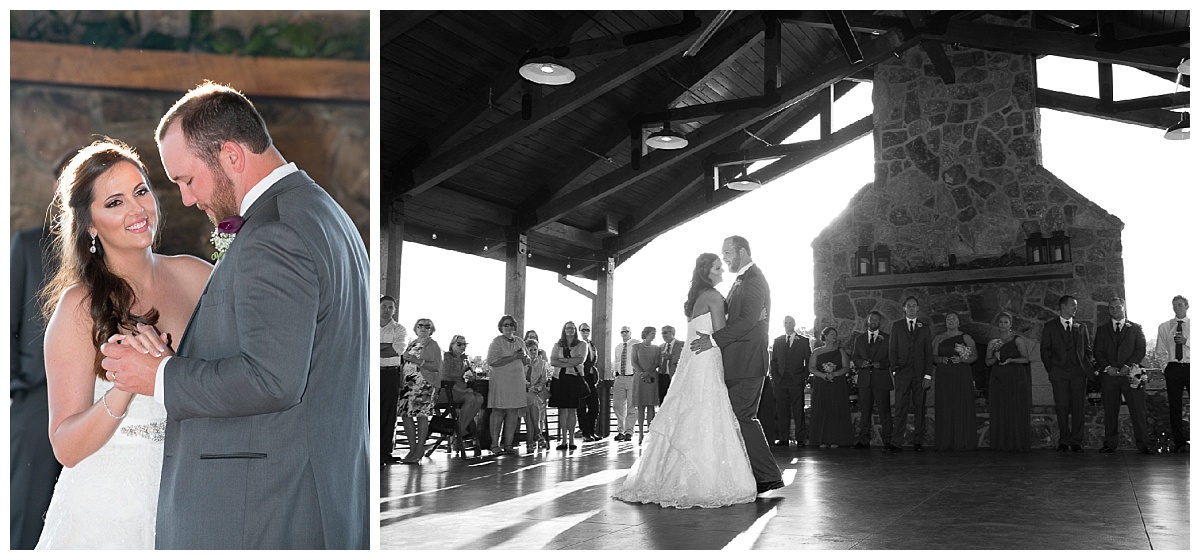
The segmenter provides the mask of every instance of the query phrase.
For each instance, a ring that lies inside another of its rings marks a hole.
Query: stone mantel
[[[967,284],[975,284],[1060,279],[1073,278],[1074,264],[1070,262],[1054,264],[1015,266],[978,269],[953,270],[918,273],[853,277],[845,279],[845,285],[848,290],[870,290]]]

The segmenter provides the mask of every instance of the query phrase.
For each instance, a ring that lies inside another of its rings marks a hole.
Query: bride
[[[50,439],[57,459],[64,465],[48,509],[38,549],[75,548],[153,548],[158,490],[162,460],[165,407],[154,400],[115,389],[101,371],[99,346],[115,334],[136,333],[136,323],[149,323],[176,340],[183,332],[213,266],[192,256],[166,256],[152,253],[160,218],[157,200],[149,184],[145,167],[131,147],[107,138],[82,149],[63,171],[55,198],[58,213],[53,249],[60,265],[42,294],[45,313],[50,316],[45,337],[50,419]]]
[[[698,354],[685,349],[668,393],[651,425],[644,452],[634,464],[615,497],[632,503],[657,503],[665,507],[689,508],[695,506],[711,508],[755,501],[757,490],[741,432],[730,402],[724,381],[721,351],[715,346]],[[695,339],[698,333],[711,333],[725,325],[725,300],[713,287],[722,280],[722,266],[717,254],[705,253],[697,258],[685,307],[689,319],[687,337],[689,341]]]

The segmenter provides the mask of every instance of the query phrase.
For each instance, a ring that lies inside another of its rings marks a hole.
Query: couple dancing
[[[694,506],[712,508],[754,501],[757,494],[785,486],[756,415],[768,364],[769,287],[762,273],[752,261],[749,243],[738,235],[724,240],[721,257],[707,252],[697,258],[684,310],[689,319],[687,337],[692,351],[683,353],[669,391],[651,426],[644,450],[614,497],[632,503],[657,503],[665,507],[689,508]],[[737,275],[726,300],[713,287],[723,279],[722,261]]]
[[[190,256],[165,256],[152,252],[162,216],[145,167],[131,147],[108,138],[80,150],[60,177],[54,245],[61,265],[42,294],[49,319],[45,339],[51,443],[64,468],[58,480],[37,548],[368,548],[368,353],[363,337],[368,325],[367,256],[352,221],[331,197],[276,149],[262,119],[248,99],[233,89],[206,82],[181,98],[160,121],[155,137],[167,176],[179,186],[183,202],[201,208],[215,224],[223,220],[216,267]]]

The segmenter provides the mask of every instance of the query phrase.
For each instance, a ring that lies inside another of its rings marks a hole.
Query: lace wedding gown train
[[[644,450],[629,472],[615,498],[633,503],[657,503],[665,507],[687,508],[694,507],[712,508],[755,501],[756,486],[739,426],[731,406],[724,378],[721,352],[716,346],[697,355],[685,347],[669,391],[650,427]],[[689,321],[686,341],[694,340],[698,332],[712,332],[710,315],[706,314]]]
[[[75,467],[63,469],[56,484],[37,549],[154,549],[156,514],[163,453],[163,440],[166,412],[162,405],[150,397],[135,396],[130,404],[128,413],[111,439],[95,453],[81,461]],[[98,400],[113,384],[107,381],[97,380],[94,396]]]

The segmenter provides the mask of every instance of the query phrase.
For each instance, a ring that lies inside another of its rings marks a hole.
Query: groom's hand
[[[115,384],[117,389],[153,397],[158,365],[170,352],[168,348],[161,352],[154,352],[149,350],[147,338],[159,339],[159,335],[152,327],[139,325],[139,335],[115,335],[106,343],[101,345],[101,351],[104,356],[100,366],[106,371],[106,377]],[[138,343],[146,352],[134,347]],[[140,339],[134,343],[129,340],[135,338]]]
[[[713,347],[710,336],[707,334],[700,334],[697,339],[691,342],[690,347],[694,353],[698,354]]]

